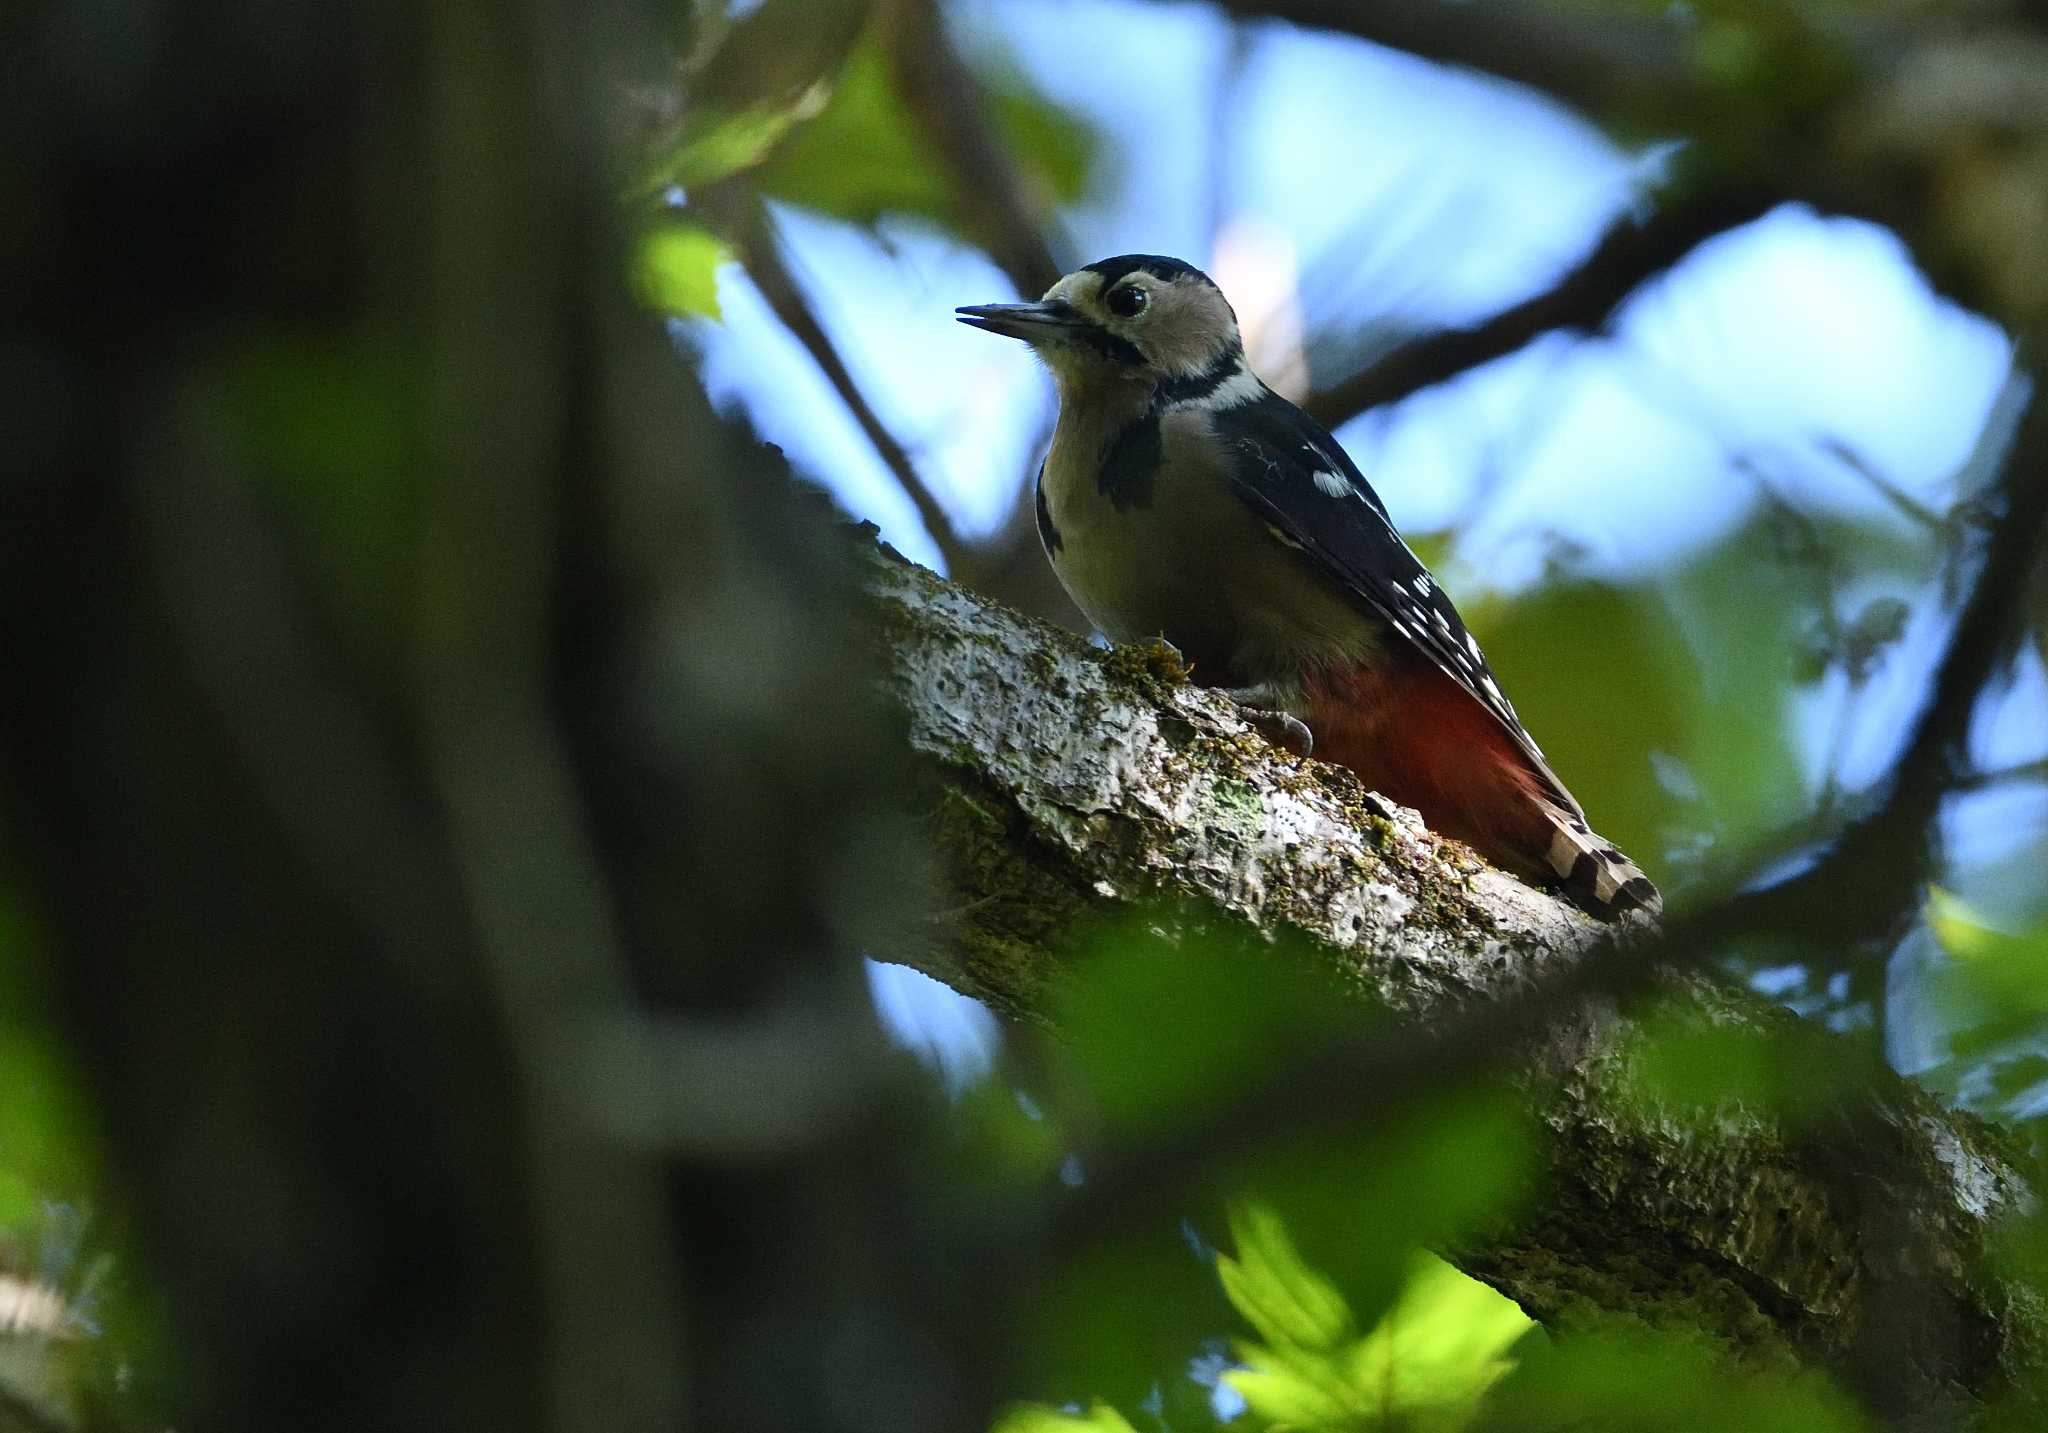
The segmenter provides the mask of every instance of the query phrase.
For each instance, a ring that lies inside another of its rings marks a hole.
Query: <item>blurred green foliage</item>
[[[1509,1300],[1425,1250],[1462,1248],[1511,1223],[1542,1183],[1526,1094],[1481,1084],[1392,1101],[1303,1085],[1287,1132],[1258,1137],[1190,1183],[1148,1183],[1143,1151],[1272,1092],[1273,1071],[1338,1042],[1372,1038],[1378,1026],[1367,1003],[1331,985],[1294,952],[1187,933],[1165,916],[1096,935],[1058,995],[1060,1040],[1032,1043],[1025,1100],[996,1074],[956,1105],[955,1120],[992,1195],[1005,1183],[1056,1188],[1053,1199],[1085,1199],[1098,1178],[1118,1189],[1103,1227],[1041,1271],[1017,1369],[1024,1401],[997,1420],[997,1433],[1194,1430],[1225,1426],[1288,1433],[1467,1430],[1804,1429],[1844,1433],[1864,1427],[1854,1404],[1821,1378],[1739,1368],[1697,1336],[1614,1321],[1554,1342]],[[1840,1051],[1788,1016],[1783,1039],[1694,1014],[1648,1019],[1624,1056],[1648,1120],[1698,1119],[1703,1135],[1731,1101],[1791,1123],[1823,1114],[1833,1092],[1862,1073],[1825,1064]]]
[[[892,215],[936,224],[972,242],[987,238],[976,176],[961,176],[948,167],[935,129],[945,118],[920,113],[907,92],[891,45],[908,43],[894,33],[907,15],[883,13],[867,26],[842,54],[825,47],[811,57],[824,67],[806,83],[795,83],[782,66],[757,79],[769,92],[726,96],[724,105],[685,104],[681,122],[663,128],[630,191],[703,216],[703,228],[658,224],[642,236],[638,261],[642,299],[661,312],[717,317],[713,272],[721,262],[744,260],[745,221],[734,222],[734,181],[744,181],[748,203],[764,198],[869,227]],[[1081,199],[1096,167],[1101,142],[1086,123],[1033,88],[1016,68],[996,59],[984,63],[977,77],[994,134],[1035,202],[1049,206]],[[751,51],[759,38],[743,23],[698,63],[706,73],[717,73],[728,50]],[[713,198],[700,206],[694,197],[706,190]]]
[[[1531,1338],[1518,1348],[1519,1363],[1494,1392],[1482,1427],[1502,1433],[1857,1433],[1870,1427],[1853,1402],[1819,1375],[1739,1371],[1727,1366],[1719,1355],[1686,1335],[1638,1330],[1577,1331],[1568,1339]]]
[[[643,302],[656,311],[671,316],[721,317],[716,281],[719,268],[733,259],[728,247],[697,225],[674,224],[651,230],[641,242],[636,283]]]
[[[1540,1182],[1534,1138],[1504,1088],[1441,1089],[1396,1103],[1304,1086],[1299,1099],[1324,1102],[1295,1129],[1260,1139],[1189,1185],[1136,1182],[1113,1162],[1235,1106],[1295,1057],[1375,1029],[1369,1009],[1332,989],[1287,951],[1179,935],[1164,918],[1097,936],[1060,995],[1062,1041],[1033,1046],[1030,1100],[1013,1098],[1005,1075],[993,1075],[955,1109],[992,1191],[1006,1179],[1063,1187],[1059,1198],[1085,1198],[1098,1176],[1121,1181],[1105,1228],[1042,1270],[1018,1370],[1025,1401],[998,1418],[995,1433],[1191,1433],[1224,1425],[1264,1433],[1458,1433],[1462,1430],[1601,1433],[1649,1429],[1852,1433],[1866,1426],[1854,1403],[1820,1377],[1731,1365],[1728,1352],[1681,1330],[1650,1330],[1619,1317],[1554,1341],[1511,1301],[1426,1250],[1464,1247],[1511,1222]],[[1711,1118],[1730,1101],[1798,1123],[1859,1072],[1815,1063],[1837,1050],[1694,1017],[1648,1020],[1626,1054],[1648,1119]],[[990,1176],[983,1155],[1009,1148],[1008,1175]],[[1788,1016],[1787,1033],[1813,1034]]]
[[[1654,580],[1622,585],[1586,580],[1562,565],[1543,582],[1508,596],[1479,589],[1463,606],[1523,719],[1600,830],[1637,858],[1677,904],[1749,874],[1759,856],[1776,857],[1785,832],[1813,841],[1826,832],[1809,824],[1820,789],[1800,762],[1799,699],[1837,677],[1847,677],[1852,694],[1870,680],[1903,635],[1907,594],[1933,577],[1945,551],[1934,535],[1880,522],[1814,518],[1771,503],[1739,528]]]
[[[1983,1108],[2001,1110],[2023,1102],[2035,1104],[2048,1081],[2048,921],[2015,934],[1999,930],[1952,893],[1936,888],[1930,892],[1926,922],[1949,962],[1937,971],[1933,989],[1946,1017],[1950,1058],[1921,1077]]]
[[[974,238],[974,227],[965,217],[975,201],[939,163],[932,137],[907,105],[880,39],[871,34],[855,47],[832,86],[829,99],[814,117],[793,128],[755,177],[764,195],[839,218],[870,225],[890,214],[920,217]],[[1028,88],[1013,72],[1003,72],[987,78],[991,119],[1013,161],[1050,201],[1072,202],[1084,191],[1096,143],[1088,126]]]
[[[32,1415],[38,1428],[90,1427],[141,1429],[167,1426],[160,1402],[167,1368],[151,1297],[125,1270],[127,1237],[119,1225],[87,1084],[52,1020],[45,947],[22,891],[0,879],[0,1088],[7,1096],[0,1100],[0,1428],[28,1427],[14,1419]]]
[[[78,1072],[48,1018],[48,993],[42,973],[43,949],[21,892],[0,882],[0,1088],[7,1092],[0,1104],[0,1241],[17,1247],[32,1240],[48,1203],[83,1203],[98,1188],[98,1159],[91,1115]]]
[[[1059,1065],[1072,1084],[1072,1102],[1087,1101],[1115,1134],[1135,1133],[1212,1109],[1294,1051],[1329,1038],[1358,1018],[1332,977],[1300,951],[1249,948],[1221,939],[1168,940],[1137,924],[1103,936],[1058,993],[1056,1023],[1068,1039]],[[1132,1039],[1132,1011],[1145,1011],[1143,1039]]]
[[[220,459],[223,470],[250,475],[289,521],[317,580],[305,595],[337,620],[358,652],[391,666],[400,663],[418,581],[415,542],[428,438],[427,390],[415,379],[421,356],[397,338],[344,335],[316,338],[255,328],[220,346],[185,393],[181,418]]]

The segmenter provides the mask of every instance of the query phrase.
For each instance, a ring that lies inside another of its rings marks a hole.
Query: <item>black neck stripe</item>
[[[1168,377],[1160,380],[1155,390],[1154,404],[1161,407],[1205,398],[1243,369],[1243,352],[1241,343],[1234,341],[1206,367],[1195,375]]]
[[[1093,324],[1073,330],[1076,341],[1095,350],[1108,360],[1127,367],[1141,367],[1146,359],[1136,345]]]

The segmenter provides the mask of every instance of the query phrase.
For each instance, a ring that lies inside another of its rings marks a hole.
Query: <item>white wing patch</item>
[[[1313,480],[1319,491],[1332,498],[1341,498],[1353,495],[1354,491],[1346,478],[1340,473],[1325,469],[1316,471],[1313,475]]]

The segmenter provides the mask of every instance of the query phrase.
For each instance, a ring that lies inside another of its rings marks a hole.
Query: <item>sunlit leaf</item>
[[[689,191],[742,175],[766,161],[792,129],[820,112],[831,95],[831,81],[860,32],[867,15],[865,0],[766,0],[735,21],[722,17],[689,45],[678,92],[659,97],[680,110],[662,124],[634,186],[643,198],[677,185]]]
[[[760,175],[765,193],[842,218],[869,224],[888,212],[906,212],[942,220],[949,212],[951,190],[930,146],[921,140],[895,89],[893,76],[881,44],[871,35],[858,44],[834,81],[828,102],[796,132]]]
[[[1483,1395],[1512,1366],[1505,1354],[1533,1325],[1513,1302],[1431,1255],[1411,1253],[1399,1297],[1372,1328],[1360,1336],[1340,1294],[1304,1262],[1273,1210],[1250,1204],[1232,1215],[1237,1257],[1219,1256],[1219,1269],[1233,1302],[1264,1340],[1237,1346],[1247,1368],[1224,1375],[1255,1415],[1274,1428],[1313,1430],[1379,1426],[1445,1433],[1464,1427],[1477,1415]]]
[[[642,239],[635,274],[638,289],[648,306],[670,316],[720,317],[717,278],[718,270],[733,258],[729,250],[714,236],[692,225],[669,223],[651,232]]]
[[[1218,1255],[1218,1271],[1229,1300],[1267,1342],[1321,1350],[1335,1349],[1356,1336],[1348,1306],[1335,1288],[1306,1265],[1294,1247],[1276,1210],[1250,1201],[1232,1208],[1229,1223],[1236,1256]]]
[[[1131,1424],[1118,1412],[1108,1405],[1096,1404],[1086,1413],[1071,1413],[1040,1405],[1022,1405],[1011,1408],[998,1417],[992,1428],[992,1433],[1136,1433]]]

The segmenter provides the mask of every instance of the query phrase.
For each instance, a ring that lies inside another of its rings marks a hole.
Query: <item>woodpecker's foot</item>
[[[1300,719],[1284,711],[1241,706],[1239,715],[1269,741],[1301,758],[1308,758],[1312,753],[1314,744],[1312,732]]]

